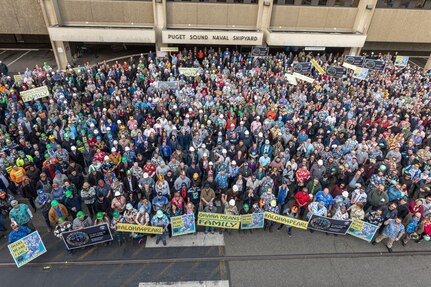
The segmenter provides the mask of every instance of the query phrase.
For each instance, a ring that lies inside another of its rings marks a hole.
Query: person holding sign
[[[24,226],[20,226],[18,223],[14,222],[12,222],[11,225],[10,224],[12,230],[11,231],[9,234],[8,240],[9,244],[13,243],[23,238],[31,233],[31,231],[28,227]]]
[[[163,228],[163,230],[162,234],[157,234],[156,237],[156,244],[160,244],[158,243],[162,240],[164,246],[168,245],[167,244],[166,240],[167,238],[167,228],[169,224],[169,221],[167,217],[163,212],[162,210],[158,210],[156,213],[156,215],[152,217],[151,223],[154,227],[155,226]]]

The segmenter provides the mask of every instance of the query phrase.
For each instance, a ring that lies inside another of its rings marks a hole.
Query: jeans
[[[116,231],[115,236],[118,242],[119,241],[124,241],[125,239],[125,237],[124,232],[122,232]]]
[[[0,213],[0,231],[6,231],[6,229],[3,223],[3,215],[4,214]]]
[[[211,227],[209,226],[205,226],[204,228],[205,232],[210,232],[208,231],[213,232],[215,231],[215,229],[212,225]]]
[[[165,231],[161,234],[157,234],[156,236],[156,240],[158,241],[163,240],[161,241],[166,241],[167,235],[166,231]]]

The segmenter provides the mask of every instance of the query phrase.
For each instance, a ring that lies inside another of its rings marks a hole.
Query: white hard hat
[[[310,199],[313,199],[313,194],[309,194]]]
[[[259,137],[263,137],[263,133],[261,132],[259,132],[258,135]]]
[[[116,152],[116,148],[114,146],[111,150],[111,152]]]
[[[229,205],[231,206],[235,206],[235,201],[236,200],[232,199],[230,200],[229,201]]]
[[[121,195],[120,191],[116,191],[114,194],[114,196],[121,196]]]
[[[222,149],[222,153],[227,153],[227,150],[226,149]]]
[[[109,160],[109,156],[105,156],[104,158],[105,162],[107,160]]]
[[[244,133],[245,135],[249,135],[249,131],[247,129]]]
[[[192,152],[195,151],[194,147],[190,147],[189,150],[190,151]]]
[[[202,144],[202,148],[206,148],[206,144]]]
[[[203,153],[203,157],[208,157],[208,154],[207,153]]]
[[[125,151],[130,151],[130,147],[126,146],[125,149]]]
[[[144,179],[147,179],[149,177],[148,173],[144,173],[143,176]]]
[[[342,194],[343,197],[347,198],[349,195],[349,193],[347,191],[343,191]]]
[[[234,159],[231,163],[232,165],[236,165],[236,161]]]
[[[71,150],[74,151],[76,150],[76,147],[75,146],[71,146]]]
[[[237,185],[233,185],[233,191],[236,192],[239,190],[238,186]]]
[[[319,159],[317,163],[318,163],[318,165],[322,166],[323,164],[323,160]]]

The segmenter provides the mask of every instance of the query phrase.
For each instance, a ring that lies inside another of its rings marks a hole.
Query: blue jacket
[[[17,231],[13,230],[10,232],[8,240],[10,244],[19,240],[31,233],[31,230],[27,227],[23,226],[19,226],[18,230]]]

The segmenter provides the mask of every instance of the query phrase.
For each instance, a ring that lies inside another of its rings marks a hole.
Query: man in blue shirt
[[[382,234],[378,236],[372,244],[375,245],[385,239],[387,240],[386,247],[391,254],[392,250],[392,246],[394,241],[399,241],[402,236],[403,236],[405,232],[405,228],[403,224],[401,223],[403,219],[399,218],[394,218],[396,219],[389,219],[383,223],[387,226],[385,227]]]
[[[316,193],[314,201],[317,202],[324,202],[324,205],[328,211],[329,212],[331,211],[334,200],[332,196],[329,192],[329,190],[328,188],[324,188],[324,190]]]
[[[158,192],[156,197],[153,198],[152,203],[154,210],[154,211],[163,210],[161,211],[166,211],[169,204],[169,203],[168,199],[164,196],[163,196],[162,192]]]
[[[23,238],[31,233],[31,230],[27,227],[18,225],[17,223],[13,222],[11,225],[11,231],[8,238],[9,244],[13,243]]]

